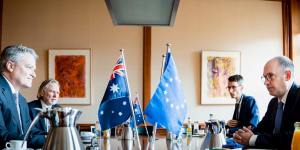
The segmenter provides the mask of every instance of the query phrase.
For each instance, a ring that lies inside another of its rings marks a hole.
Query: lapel
[[[297,102],[299,95],[299,94],[297,95],[298,90],[297,90],[298,88],[296,84],[294,83],[293,83],[291,88],[287,96],[286,102],[284,108],[282,121],[284,122],[288,119],[287,117],[292,115],[291,113],[295,112]],[[276,107],[277,109],[277,104]]]
[[[19,98],[19,102],[20,114],[22,121],[23,131],[26,132],[28,130],[29,126],[29,124],[27,123],[29,115],[25,108],[28,104],[27,103],[24,97],[19,93],[18,94]]]
[[[46,125],[45,122],[46,118],[42,118],[44,119],[40,119],[40,121],[39,121],[41,125],[44,130],[45,132],[47,128],[46,129]],[[38,108],[42,108],[41,100],[38,100],[36,103]],[[38,111],[37,109],[36,111]]]
[[[4,75],[0,75],[0,84],[2,87],[2,92],[5,97],[7,101],[8,106],[11,111],[11,114],[14,121],[17,125],[18,130],[21,134],[21,129],[19,118],[17,111],[17,109],[15,101],[15,96],[13,95],[11,90],[6,80],[3,76]]]
[[[242,119],[244,115],[243,116],[244,111],[250,111],[248,110],[244,110],[246,109],[245,104],[246,103],[245,99],[245,95],[243,93],[242,95],[242,100],[240,108],[239,119],[240,121]]]

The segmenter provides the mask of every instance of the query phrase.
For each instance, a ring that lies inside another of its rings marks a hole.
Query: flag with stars
[[[102,130],[106,130],[114,127],[121,124],[126,121],[128,120],[132,113],[131,112],[129,94],[128,83],[126,75],[126,67],[124,63],[124,59],[122,55],[118,58],[118,59],[116,64],[113,69],[113,72],[110,78],[109,82],[102,100],[99,107],[98,113],[98,117],[101,127]]]
[[[141,108],[141,107],[138,100],[138,96],[137,95],[133,101],[133,105],[134,113],[136,121],[136,125],[138,126],[144,123],[143,118],[143,114]],[[133,129],[134,127],[134,121],[133,117],[131,117],[130,124]]]
[[[186,116],[187,110],[186,102],[184,96],[183,92],[180,86],[180,81],[177,72],[176,68],[175,63],[169,49],[168,50],[164,67],[164,71],[161,78],[160,82],[155,92],[145,110],[144,113],[147,117],[146,116],[146,121],[153,124],[157,121],[158,126],[162,127],[166,129],[174,134],[179,135],[184,120]]]

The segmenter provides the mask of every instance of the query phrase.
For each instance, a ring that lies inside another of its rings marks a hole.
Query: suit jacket
[[[24,133],[22,135],[21,130],[21,128],[17,111],[17,109],[14,97],[9,85],[3,75],[0,75],[0,149],[5,148],[5,143],[11,140],[23,140],[24,137],[31,123],[31,120],[29,114],[28,106],[26,101],[24,97],[20,94],[19,95],[19,103],[21,120]],[[30,133],[30,135],[28,139],[27,138],[28,143],[28,147],[35,148],[41,148],[45,141],[45,137],[40,135],[40,132],[35,128],[33,128]]]
[[[272,98],[268,106],[268,108],[263,118],[259,123],[256,129],[254,129],[254,133],[258,135],[258,136],[255,143],[256,147],[265,148],[271,148],[282,149],[287,150],[285,149],[290,149],[292,139],[294,130],[294,124],[296,121],[300,122],[300,89],[294,82],[291,88],[288,93],[283,113],[281,126],[280,131],[278,134],[273,134],[273,130],[275,125],[275,120],[278,102],[278,100],[276,97]]]
[[[259,121],[259,112],[257,104],[255,100],[252,96],[249,96],[243,95],[241,105],[239,116],[238,120],[236,117],[236,114],[233,114],[233,119],[239,121],[239,125],[238,126],[242,128],[243,126],[247,126],[246,127],[250,125],[253,127],[256,127]],[[234,111],[237,113],[238,113],[238,111]]]
[[[35,108],[39,108],[42,109],[42,107],[41,100],[35,100],[33,101],[28,103],[30,116],[32,120],[37,116],[40,111],[35,109]],[[40,130],[42,131],[44,135],[47,135],[47,128],[45,123],[45,119],[39,119],[39,120],[36,124],[35,126]],[[56,104],[52,106],[52,108],[61,107],[57,104]]]
[[[239,117],[237,120],[236,116],[238,116],[235,114],[239,112],[237,110],[233,111],[235,112],[232,119],[236,120],[240,121],[239,122],[238,126],[233,128],[229,128],[229,134],[231,134],[235,132],[237,130],[244,127],[242,126],[245,126],[246,127],[250,125],[253,127],[256,127],[259,121],[259,112],[257,104],[255,100],[252,96],[248,96],[244,95],[242,97],[241,107],[240,110]],[[237,109],[239,108],[234,108]]]

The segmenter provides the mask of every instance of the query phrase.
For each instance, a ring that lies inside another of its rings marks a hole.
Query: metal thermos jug
[[[51,126],[44,145],[42,150],[83,150],[85,149],[80,137],[78,130],[76,128],[76,122],[80,115],[81,115],[81,111],[68,107],[64,107],[66,108],[56,108],[45,112],[44,111],[42,116],[48,119],[50,123]]]
[[[43,118],[47,118],[49,121],[51,126],[47,136],[46,141],[43,147],[43,150],[83,150],[85,149],[80,137],[77,129],[76,128],[76,122],[80,115],[81,115],[81,111],[68,107],[64,107],[66,108],[57,108],[44,110],[37,108],[36,109],[41,111],[34,119],[31,124],[25,135],[24,140],[25,141],[26,141],[33,126],[37,123],[39,119]]]
[[[206,130],[205,128],[206,135],[201,147],[201,150],[208,149],[222,148],[222,146],[226,144],[225,135],[226,135],[225,130],[225,123],[224,121],[214,120],[209,120],[209,121],[204,123],[206,123]]]
[[[133,131],[131,127],[129,126],[131,125],[125,124],[124,123],[123,128],[121,136],[121,139],[126,140],[133,140],[134,138]]]

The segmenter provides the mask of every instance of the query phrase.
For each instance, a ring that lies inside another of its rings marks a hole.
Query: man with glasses
[[[246,127],[251,128],[256,127],[259,121],[259,112],[256,101],[255,100],[252,96],[248,96],[242,93],[243,88],[243,77],[240,75],[233,75],[228,78],[228,84],[227,88],[229,93],[230,93],[231,98],[235,99],[236,101],[234,113],[232,119],[227,122],[227,128],[229,129],[228,134],[228,136],[232,136],[233,133],[239,129]]]
[[[281,149],[290,149],[294,128],[294,124],[296,121],[300,121],[300,88],[295,84],[294,79],[294,67],[293,63],[289,58],[282,56],[277,57],[273,58],[266,63],[264,67],[262,79],[270,95],[274,96],[269,103],[267,110],[264,117],[253,131],[253,132],[247,128],[240,129],[234,133],[233,137],[235,141],[246,146],[252,146],[258,148]]]

